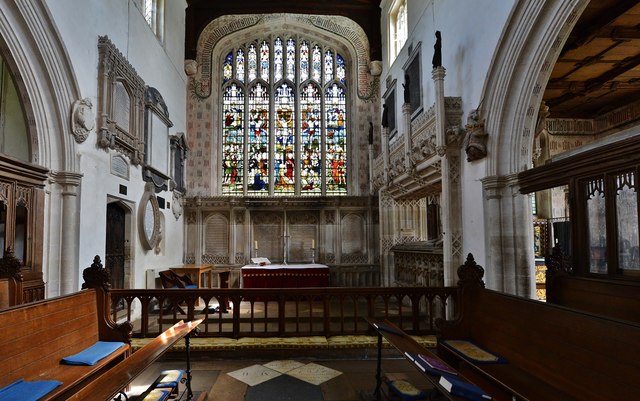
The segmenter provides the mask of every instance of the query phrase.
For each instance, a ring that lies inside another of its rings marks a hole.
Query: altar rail
[[[153,289],[111,289],[113,319],[127,319],[134,323],[133,337],[154,337],[180,319],[191,320],[202,317],[199,336],[210,337],[281,337],[355,335],[370,334],[370,328],[364,318],[387,319],[411,334],[420,335],[436,333],[435,320],[444,316],[447,303],[454,302],[457,289],[453,287],[441,288],[420,287],[356,288],[331,287],[326,288],[274,289],[175,289],[171,290]],[[226,303],[230,307],[227,313],[223,313]]]

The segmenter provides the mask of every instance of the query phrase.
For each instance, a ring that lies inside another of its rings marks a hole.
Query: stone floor
[[[345,352],[341,354],[320,354],[313,356],[306,352],[296,357],[295,351],[282,354],[259,351],[252,351],[252,355],[242,352],[235,356],[226,356],[222,358],[214,353],[202,352],[192,355],[192,388],[195,395],[194,400],[227,401],[356,401],[371,399],[376,383],[376,354],[374,350],[365,352]],[[383,350],[382,371],[386,379],[405,380],[420,389],[430,389],[429,383],[415,367],[394,350]],[[130,394],[141,393],[158,375],[164,369],[186,369],[186,362],[181,353],[170,353],[151,366],[132,383]]]

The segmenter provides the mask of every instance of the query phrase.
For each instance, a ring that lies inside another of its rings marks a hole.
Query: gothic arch
[[[533,258],[531,220],[528,197],[518,194],[517,173],[529,168],[533,147],[533,138],[539,105],[553,66],[570,32],[589,0],[554,0],[545,2],[516,2],[489,70],[483,91],[481,110],[486,119],[486,129],[489,134],[489,157],[486,164],[486,173],[483,179],[485,231],[486,279],[488,287],[524,296],[533,296],[535,291],[535,279],[532,266]]]
[[[31,145],[31,162],[57,171],[74,172],[78,170],[74,141],[69,122],[72,103],[80,97],[80,92],[66,51],[44,3],[25,0],[16,0],[13,5],[0,9],[0,44],[13,72],[17,87],[21,93],[27,118]]]
[[[293,28],[295,30],[310,30],[333,39],[333,43],[347,45],[351,58],[356,66],[357,76],[357,93],[360,98],[367,98],[375,95],[377,80],[373,78],[370,69],[369,44],[366,34],[359,25],[349,18],[338,16],[324,16],[280,13],[275,14],[228,15],[215,19],[203,30],[198,40],[197,53],[197,63],[193,60],[186,60],[187,72],[192,78],[191,86],[192,94],[204,98],[211,96],[213,71],[216,71],[216,63],[213,56],[218,45],[222,40],[236,33],[248,30],[256,32],[264,31],[265,27],[277,27],[280,31]],[[194,77],[197,69],[198,75]]]

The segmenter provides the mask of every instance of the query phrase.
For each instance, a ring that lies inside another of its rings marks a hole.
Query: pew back
[[[22,378],[28,381],[47,380],[56,380],[63,383],[40,400],[65,400],[84,386],[125,358],[130,353],[130,346],[126,344],[91,366],[69,366],[60,363],[62,358],[78,353],[93,345],[97,340],[129,342],[131,328],[130,323],[117,324],[109,319],[105,312],[104,304],[108,302],[108,296],[101,287],[82,291],[69,295],[17,306],[0,312],[0,354],[6,363],[0,364],[0,389]]]
[[[626,320],[640,324],[640,282],[633,280],[615,280],[576,276],[563,273],[558,273],[547,279],[547,302],[617,319]]]
[[[593,315],[576,310],[526,299],[476,287],[463,289],[461,316],[457,323],[449,327],[443,326],[442,338],[471,339],[479,345],[506,358],[511,365],[576,398],[593,400],[634,399],[640,392],[640,349],[637,345],[640,338],[640,326],[627,322]],[[488,364],[486,371],[492,370]]]

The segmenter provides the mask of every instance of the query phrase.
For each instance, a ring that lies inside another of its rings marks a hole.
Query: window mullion
[[[326,108],[325,87],[321,85],[320,87],[321,107],[321,133],[320,137],[321,165],[321,195],[326,197],[326,188],[327,186],[326,179],[327,174],[326,157]]]
[[[269,81],[267,84],[267,88],[269,88],[269,120],[268,124],[269,130],[269,140],[268,144],[269,152],[268,164],[269,178],[268,183],[269,195],[273,196],[275,192],[275,123],[276,119],[275,110],[275,97],[277,85],[274,81],[275,77],[274,70],[274,41],[272,37],[268,37],[269,51]]]
[[[248,159],[249,123],[248,124],[249,114],[248,112],[249,108],[249,85],[245,84],[242,87],[244,95],[244,101],[243,124],[243,155],[242,160],[243,164],[243,196],[247,196],[248,192]],[[246,77],[245,80],[246,83]]]

